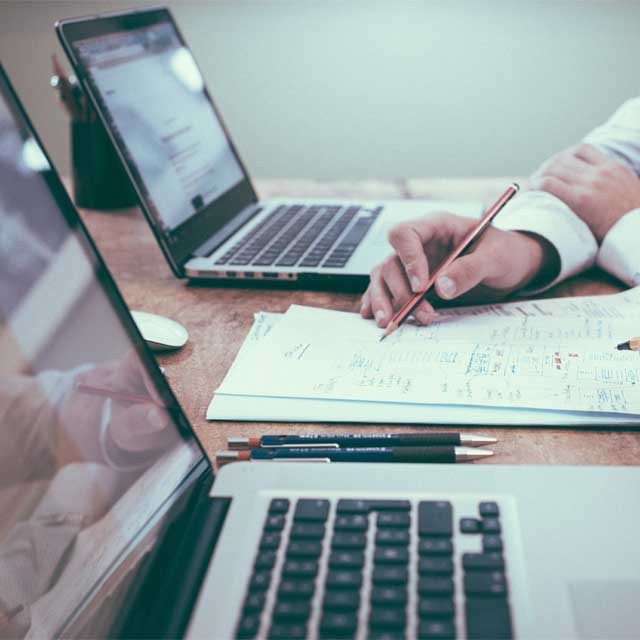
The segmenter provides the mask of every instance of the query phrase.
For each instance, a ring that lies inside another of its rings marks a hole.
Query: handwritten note
[[[380,344],[380,328],[354,314],[295,306],[270,326],[268,337],[254,345],[250,359],[242,359],[243,366],[234,366],[217,392],[224,394],[320,399],[382,403],[409,403],[640,414],[640,359],[637,353],[615,351],[615,341],[638,332],[640,316],[640,296],[634,291],[614,296],[538,301],[445,310],[430,327],[406,325]],[[604,312],[611,307],[626,311],[622,315]]]

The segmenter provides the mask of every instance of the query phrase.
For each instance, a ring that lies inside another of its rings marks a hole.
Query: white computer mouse
[[[152,350],[157,351],[162,351],[178,349],[182,347],[187,341],[189,336],[188,331],[179,323],[169,318],[151,313],[139,311],[131,311],[133,318],[140,332],[145,340]]]

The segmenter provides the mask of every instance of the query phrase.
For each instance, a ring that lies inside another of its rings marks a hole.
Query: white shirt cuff
[[[630,286],[640,286],[640,209],[636,209],[627,213],[612,226],[604,238],[597,256],[596,265]]]
[[[549,193],[538,191],[528,191],[514,198],[495,219],[494,226],[506,230],[528,232],[543,237],[557,250],[560,261],[560,269],[552,281],[544,283],[544,286],[533,289],[527,288],[519,293],[526,295],[532,295],[550,288],[559,282],[591,267],[594,263],[598,249],[596,240],[588,227],[573,211],[557,198]]]

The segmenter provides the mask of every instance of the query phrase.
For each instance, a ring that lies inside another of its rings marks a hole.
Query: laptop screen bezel
[[[190,492],[196,481],[205,475],[213,481],[215,475],[211,463],[177,399],[169,386],[152,353],[142,337],[114,280],[68,194],[40,138],[17,95],[8,75],[0,63],[0,99],[4,99],[19,128],[34,139],[47,161],[48,169],[41,173],[54,201],[69,228],[69,232],[74,234],[82,250],[93,267],[95,279],[102,289],[137,355],[154,385],[180,435],[187,443],[195,445],[200,454],[199,458],[195,459],[191,468],[169,497],[160,505],[150,521],[131,539],[131,546],[140,543],[139,535],[145,535],[162,521],[162,531],[177,516],[173,508],[177,501],[186,491]],[[82,610],[72,610],[69,615],[64,628],[70,627]],[[94,586],[94,590],[100,589],[102,584],[117,567],[112,567]],[[161,538],[157,538],[154,544],[159,546]],[[86,598],[92,598],[91,592]]]
[[[74,44],[79,41],[120,32],[138,29],[161,23],[170,23],[183,47],[188,47],[171,13],[166,7],[139,10],[135,10],[59,20],[55,25],[56,32],[85,92],[103,124],[134,187],[139,203],[172,270],[179,277],[184,277],[184,265],[207,240],[235,218],[237,214],[258,201],[257,196],[245,167],[231,138],[228,130],[205,84],[203,91],[216,117],[219,121],[233,155],[239,166],[243,176],[242,180],[229,190],[169,232],[163,230],[153,214],[142,179],[134,164],[128,162],[126,148],[120,136],[114,133],[110,125],[107,111],[98,91],[89,80],[87,70],[75,53]]]

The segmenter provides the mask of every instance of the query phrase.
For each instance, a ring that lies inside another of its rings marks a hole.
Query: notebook
[[[354,314],[294,306],[284,315],[260,313],[229,372],[216,392],[206,414],[209,420],[242,420],[348,422],[382,422],[438,424],[537,425],[631,425],[640,424],[640,358],[635,354],[615,351],[615,344],[640,326],[640,291],[634,290],[609,296],[551,299],[441,310],[431,327],[404,326],[386,345],[378,345],[380,329]]]

